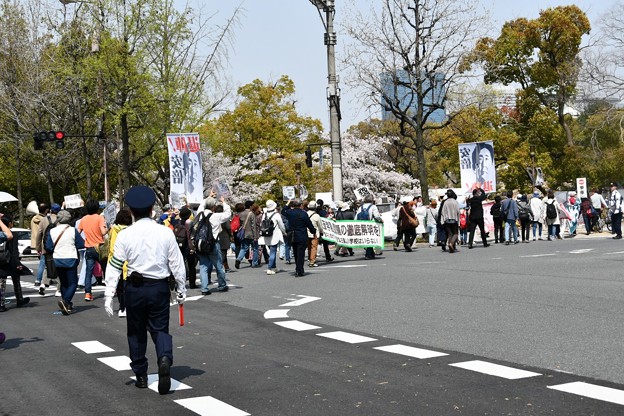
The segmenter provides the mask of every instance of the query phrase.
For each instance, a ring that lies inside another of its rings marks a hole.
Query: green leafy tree
[[[273,196],[281,198],[281,186],[296,184],[295,163],[302,163],[306,144],[323,142],[321,121],[300,114],[296,111],[295,88],[293,81],[288,76],[283,76],[275,83],[265,83],[260,80],[256,80],[239,88],[238,93],[240,100],[233,110],[226,112],[216,119],[209,122],[200,128],[201,137],[206,139],[210,148],[223,154],[227,159],[226,163],[242,158],[254,162],[250,169],[258,169],[262,174],[248,175],[244,180],[257,184],[274,181],[275,185],[271,192]],[[329,167],[322,170],[315,166],[313,169],[303,168],[301,174],[302,183],[310,185],[309,191],[325,191],[331,188],[329,184]]]
[[[497,39],[485,38],[480,40],[471,59],[479,62],[484,66],[486,83],[498,82],[506,85],[517,83],[521,85],[520,100],[533,101],[553,111],[559,124],[565,133],[565,145],[574,146],[573,128],[569,117],[563,109],[575,94],[581,63],[579,56],[582,37],[590,32],[590,23],[584,12],[575,5],[543,9],[538,18],[532,20],[521,18],[505,23]],[[535,106],[525,106],[521,112],[524,122],[528,122],[534,112],[526,111],[531,108],[536,110]]]

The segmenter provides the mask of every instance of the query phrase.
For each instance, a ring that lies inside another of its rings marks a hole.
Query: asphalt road
[[[177,325],[176,306],[172,307],[171,331],[174,336],[173,378],[187,386],[164,396],[134,388],[126,361],[125,319],[105,317],[101,291],[93,303],[83,303],[81,293],[76,294],[77,312],[70,317],[59,315],[52,292],[43,298],[33,294],[30,306],[0,314],[0,331],[7,333],[7,341],[0,346],[0,366],[4,379],[0,415],[84,414],[269,415],[543,415],[624,415],[624,375],[621,370],[624,296],[621,267],[624,244],[602,235],[553,242],[541,241],[508,246],[498,245],[451,254],[423,246],[411,253],[388,251],[375,261],[364,261],[362,252],[309,270],[305,278],[293,278],[294,266],[279,264],[283,271],[272,277],[246,266],[227,275],[233,290],[193,300],[199,291],[189,291],[184,328]],[[113,350],[88,354],[74,344],[93,340]],[[25,293],[35,294],[31,276],[25,276]],[[154,349],[149,347],[150,360],[155,363]]]

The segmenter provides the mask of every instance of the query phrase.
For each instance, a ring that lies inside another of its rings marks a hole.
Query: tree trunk
[[[425,150],[424,142],[423,137],[423,130],[418,129],[416,133],[416,151],[418,167],[418,178],[420,182],[421,194],[423,201],[424,206],[429,204],[428,189],[428,177],[426,165]]]

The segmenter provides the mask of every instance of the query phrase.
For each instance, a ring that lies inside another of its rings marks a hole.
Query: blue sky
[[[326,95],[327,75],[326,48],[323,42],[324,29],[315,7],[307,0],[222,0],[206,6],[211,10],[218,3],[218,18],[226,19],[237,5],[242,4],[245,10],[235,34],[227,70],[229,77],[236,87],[257,79],[274,82],[282,75],[287,75],[295,81],[298,113],[320,119],[327,130],[329,123]],[[495,37],[505,21],[520,17],[535,18],[541,9],[561,5],[575,4],[588,14],[593,27],[597,26],[598,18],[616,2],[615,0],[581,0],[569,1],[547,0],[481,0],[481,5],[490,12],[490,17],[493,22],[491,36]],[[347,90],[343,81],[341,106],[343,118],[341,124],[342,131],[354,124],[366,119],[369,115]],[[342,0],[336,0],[336,23],[340,22]],[[340,45],[345,43],[339,31],[337,53],[340,54]],[[346,77],[337,62],[339,76]]]

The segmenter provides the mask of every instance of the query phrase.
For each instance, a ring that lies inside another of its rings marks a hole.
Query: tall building
[[[415,80],[411,80],[408,72],[404,70],[397,70],[395,74],[389,73],[382,73],[380,78],[381,86],[383,93],[381,100],[382,120],[392,120],[396,118],[388,108],[388,101],[395,102],[402,111],[414,116],[418,108],[418,102],[415,90]],[[436,74],[433,78],[433,86],[430,79],[425,79],[422,86],[425,93],[423,106],[425,114],[431,113],[426,121],[433,123],[443,123],[446,119],[446,112],[444,106],[446,90],[445,91],[444,76],[441,74]]]

